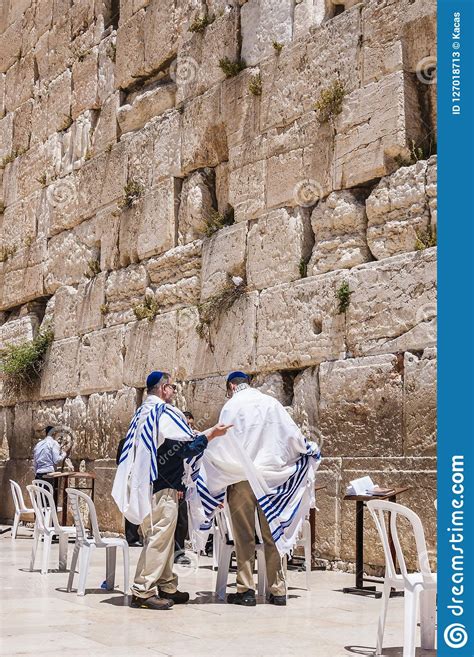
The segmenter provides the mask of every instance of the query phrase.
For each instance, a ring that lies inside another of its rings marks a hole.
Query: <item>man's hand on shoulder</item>
[[[207,437],[209,442],[210,441],[217,437],[224,435],[233,425],[231,424],[217,424],[208,430]]]

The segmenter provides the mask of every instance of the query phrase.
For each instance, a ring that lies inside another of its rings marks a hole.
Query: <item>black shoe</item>
[[[239,605],[244,606],[256,606],[255,591],[250,589],[246,591],[241,593],[232,593],[227,595],[227,603]]]
[[[136,608],[144,608],[158,610],[166,610],[171,609],[173,605],[173,601],[169,599],[164,599],[160,597],[156,596],[152,596],[147,598],[141,598],[137,596],[132,595],[130,606]]]
[[[186,604],[189,600],[189,593],[177,591],[173,593],[168,593],[160,590],[160,598],[171,601],[175,604]]]
[[[287,602],[286,597],[286,595],[276,596],[270,593],[267,598],[269,603],[278,606],[286,606]]]
[[[128,545],[130,547],[143,547],[143,544],[139,541],[135,541],[137,542],[129,542]]]
[[[191,562],[190,558],[183,553],[179,554],[175,557],[174,563],[182,565],[190,566]]]

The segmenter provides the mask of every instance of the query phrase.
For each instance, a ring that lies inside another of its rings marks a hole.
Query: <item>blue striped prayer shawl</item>
[[[158,476],[157,453],[157,445],[155,436],[158,435],[159,420],[166,407],[163,403],[152,407],[138,437],[138,441],[142,441],[150,454],[150,482],[155,481]],[[133,417],[128,430],[119,460],[119,465],[128,458],[128,454],[134,443],[136,429],[138,424],[141,408],[139,408]],[[157,431],[153,431],[155,425]]]

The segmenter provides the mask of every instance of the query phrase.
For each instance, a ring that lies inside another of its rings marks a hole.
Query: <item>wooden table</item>
[[[390,488],[393,492],[383,495],[345,495],[343,499],[356,502],[356,562],[355,587],[345,587],[342,592],[360,595],[372,595],[377,598],[381,597],[382,593],[376,590],[376,586],[364,586],[364,581],[384,581],[373,578],[364,578],[364,547],[363,543],[364,539],[364,507],[366,502],[372,500],[386,500],[392,502],[396,502],[396,496],[410,489],[412,487],[401,487],[397,488],[389,486],[383,486],[386,488]],[[389,525],[388,535],[390,548],[395,566],[396,568],[396,556],[395,547],[393,543],[391,531]]]
[[[67,495],[66,488],[71,487],[81,490],[90,491],[90,496],[94,501],[95,483],[96,475],[92,473],[75,471],[73,472],[53,472],[43,476],[53,481],[57,480],[58,486],[58,503],[60,494],[62,510],[60,522],[62,526],[67,526],[67,517],[68,513],[67,500]],[[91,483],[85,486],[70,485],[70,479],[89,479]]]

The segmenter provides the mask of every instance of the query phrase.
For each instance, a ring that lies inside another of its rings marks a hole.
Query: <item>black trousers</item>
[[[179,500],[178,511],[178,516],[176,528],[175,533],[175,551],[184,551],[185,547],[185,541],[188,535],[188,517],[187,504],[185,499]]]
[[[141,538],[138,532],[139,525],[136,525],[125,519],[125,536],[128,544],[136,543],[137,542],[141,542]]]

